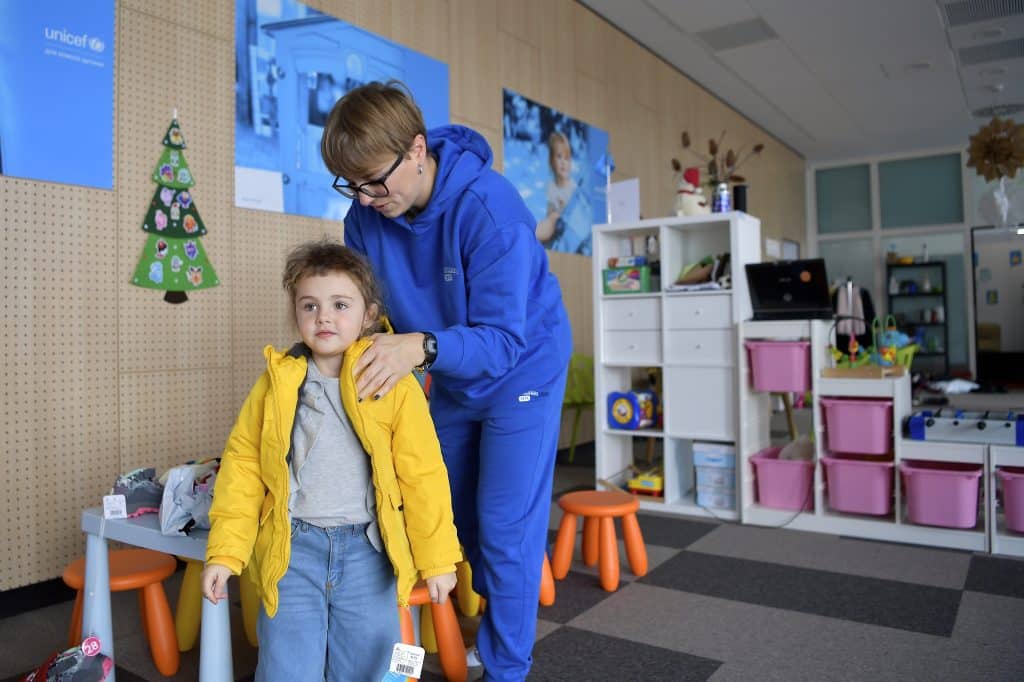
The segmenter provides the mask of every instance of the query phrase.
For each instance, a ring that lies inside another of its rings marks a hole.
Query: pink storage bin
[[[753,465],[759,504],[768,507],[789,510],[813,510],[813,498],[812,489],[814,465],[813,461],[791,460],[780,460],[778,457],[782,447],[773,447],[761,451],[749,458]]]
[[[1003,503],[1007,529],[1024,534],[1024,468],[1018,467],[998,467],[996,472],[1003,485]]]
[[[748,352],[753,379],[754,390],[769,392],[804,392],[810,390],[811,384],[809,341],[746,341],[745,346]]]
[[[876,515],[888,515],[892,508],[893,474],[894,463],[830,457],[822,457],[821,460],[825,467],[828,489],[828,506],[837,511],[852,513]]]
[[[982,475],[982,465],[976,464],[905,460],[899,464],[906,492],[908,518],[912,523],[955,528],[974,528],[977,523],[979,481]]]
[[[891,400],[842,399],[822,397],[820,401],[824,410],[829,450],[833,452],[872,455],[884,455],[891,451],[892,415],[893,404]]]

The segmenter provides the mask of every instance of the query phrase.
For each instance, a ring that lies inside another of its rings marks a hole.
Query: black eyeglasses
[[[341,184],[342,179],[340,176],[336,176],[332,186],[335,190],[347,198],[354,199],[360,193],[373,198],[381,198],[389,195],[389,190],[385,183],[388,178],[397,168],[405,158],[405,154],[401,153],[389,169],[379,178],[356,185],[348,183]]]

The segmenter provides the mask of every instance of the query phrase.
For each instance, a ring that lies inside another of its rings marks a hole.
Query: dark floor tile
[[[684,549],[718,527],[717,523],[651,514],[641,513],[638,517],[640,528],[646,545],[655,545],[680,549]]]
[[[639,582],[725,599],[940,636],[951,637],[962,591],[797,567],[683,551],[660,565]]]
[[[721,662],[644,644],[563,626],[539,641],[533,651],[533,665],[529,677],[531,681],[547,681],[586,680],[590,682],[633,680],[687,682],[707,681],[721,665]]]
[[[1024,598],[1024,560],[978,555],[972,557],[964,589],[997,595]]]
[[[564,624],[592,607],[612,594],[603,590],[596,579],[592,575],[570,571],[564,579],[555,581],[556,597],[553,605],[540,607],[538,613],[539,618],[547,621]]]
[[[572,466],[589,467],[593,468],[595,464],[595,444],[593,440],[585,443],[577,443],[571,463],[569,460],[569,448],[565,448],[558,451],[556,457],[556,463],[560,466]]]

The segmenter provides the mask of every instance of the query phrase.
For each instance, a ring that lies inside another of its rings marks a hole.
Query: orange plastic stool
[[[619,554],[613,518],[622,517],[623,537],[630,568],[635,575],[642,576],[647,572],[647,553],[636,515],[640,502],[633,496],[623,492],[594,490],[568,493],[559,498],[558,503],[564,513],[560,524],[552,557],[552,571],[555,578],[563,579],[568,572],[573,556],[577,524],[576,515],[584,516],[583,549],[584,563],[589,566],[599,564],[600,581],[604,590],[611,592],[617,590],[619,579]]]
[[[157,669],[163,676],[173,676],[178,670],[180,661],[175,626],[163,586],[162,581],[174,573],[178,564],[172,555],[144,549],[125,549],[109,551],[110,592],[117,592],[139,589],[138,598],[143,627],[149,641],[152,658]],[[83,589],[85,577],[85,557],[73,561],[63,572],[63,581],[77,592],[69,633],[69,646],[74,646],[81,642],[83,599]]]
[[[432,634],[436,639],[436,644],[442,670],[446,679],[452,682],[465,682],[468,674],[466,658],[466,651],[451,597],[442,605],[432,603],[426,585],[420,581],[410,594],[410,605],[430,606],[432,633],[426,632],[427,619],[421,619],[421,637],[425,642]],[[402,641],[407,644],[415,644],[414,628],[409,608],[399,608]]]
[[[459,610],[464,616],[472,617],[478,615],[483,609],[485,600],[472,589],[472,570],[467,560],[456,565],[457,581],[455,592]],[[555,601],[556,591],[551,566],[547,552],[545,552],[542,568],[539,597],[539,603],[543,606],[552,606]]]

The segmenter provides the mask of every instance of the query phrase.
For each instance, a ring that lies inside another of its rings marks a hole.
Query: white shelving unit
[[[988,509],[990,550],[993,553],[1024,557],[1024,534],[1011,531],[1005,527],[1005,518],[1001,510],[997,509],[996,498],[997,482],[996,468],[1002,466],[1024,467],[1024,447],[990,445],[985,480],[988,493],[987,504]]]
[[[751,316],[744,264],[761,261],[760,220],[739,211],[694,217],[673,217],[595,226],[593,241],[596,419],[596,478],[624,485],[638,450],[643,451],[652,441],[663,457],[664,498],[640,497],[641,507],[660,511],[738,520],[738,510],[707,509],[695,503],[694,441],[737,443],[739,426],[737,386],[736,323]],[[610,257],[633,255],[632,243],[642,243],[651,234],[658,237],[661,266],[662,290],[646,293],[604,295],[602,273]],[[608,428],[606,397],[610,392],[643,388],[647,369],[656,368],[661,371],[662,428],[633,431]],[[726,252],[730,253],[732,289],[691,292],[664,291],[686,264]]]
[[[912,411],[909,375],[893,378],[874,379],[822,377],[822,369],[831,366],[828,350],[831,321],[788,321],[784,322],[744,322],[740,324],[737,352],[740,359],[738,392],[741,424],[737,475],[742,523],[773,526],[890,541],[982,551],[988,548],[988,521],[992,513],[980,513],[978,525],[971,529],[942,528],[911,523],[906,516],[906,506],[901,493],[899,465],[904,459],[987,464],[986,446],[963,443],[941,443],[906,440],[901,437],[903,419]],[[749,458],[771,445],[768,430],[769,396],[752,390],[749,362],[742,343],[748,339],[790,340],[805,339],[810,341],[815,453],[813,488],[813,509],[798,512],[770,508],[757,504],[755,471]],[[879,517],[834,511],[828,507],[822,456],[828,456],[826,427],[820,402],[821,397],[846,398],[886,398],[893,402],[893,432],[891,436],[893,459],[893,511],[888,515]]]

